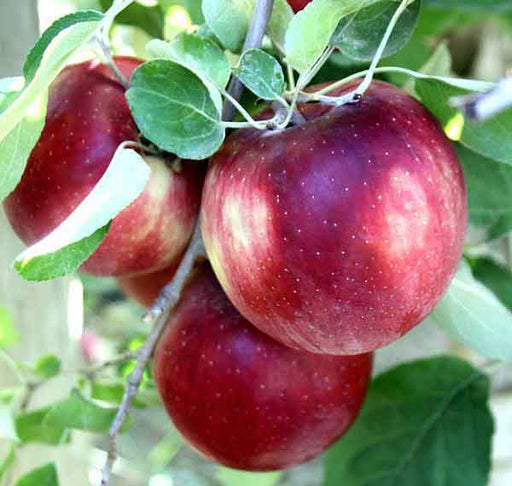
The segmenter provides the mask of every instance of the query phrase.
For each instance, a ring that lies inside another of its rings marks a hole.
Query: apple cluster
[[[168,156],[144,156],[151,168],[151,177],[141,196],[114,219],[107,237],[80,269],[88,273],[118,277],[122,289],[148,307],[174,273],[190,239],[198,216],[209,261],[196,266],[159,342],[153,361],[154,376],[165,406],[175,425],[198,451],[227,466],[249,470],[283,469],[315,457],[348,430],[361,408],[371,374],[372,351],[399,338],[430,313],[447,288],[462,252],[467,218],[466,192],[463,174],[455,152],[435,118],[411,96],[391,85],[375,80],[359,102],[336,107],[319,103],[299,104],[301,122],[281,130],[240,129],[232,133],[207,166],[197,161],[178,161]],[[67,67],[52,85],[45,127],[32,153],[21,182],[3,204],[13,228],[25,243],[33,244],[56,228],[77,206],[101,178],[120,143],[130,141],[143,142],[126,102],[124,89],[104,64],[94,61]],[[118,56],[116,63],[127,80],[141,61]],[[354,88],[349,84],[332,93],[340,95]]]

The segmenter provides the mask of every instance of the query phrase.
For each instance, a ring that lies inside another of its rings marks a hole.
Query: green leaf
[[[24,386],[20,385],[19,386],[9,387],[4,387],[0,388],[0,404],[2,404],[9,405],[12,401],[20,392],[24,390]]]
[[[499,12],[512,10],[512,3],[508,0],[424,0],[426,5],[433,8],[450,9],[475,10],[484,12],[495,11]]]
[[[231,68],[227,57],[217,44],[211,40],[183,32],[175,37],[171,42],[165,42],[157,40],[153,40],[148,44],[147,49],[154,57],[165,59],[172,60],[186,67],[195,73],[201,78],[206,79],[223,88],[227,85],[231,72]]]
[[[291,21],[287,30],[285,40],[286,61],[299,72],[304,72],[311,68],[327,46],[339,23],[345,17],[354,14],[361,10],[363,1],[358,0],[317,0],[307,5],[305,9],[297,13]],[[381,0],[368,0],[363,3],[366,9]]]
[[[224,467],[219,467],[216,474],[217,479],[225,486],[272,486],[276,485],[283,475],[282,471],[265,472],[261,473],[250,472],[231,469]]]
[[[19,440],[17,435],[11,410],[7,405],[0,404],[0,438],[7,439],[15,441]]]
[[[370,386],[365,404],[358,419],[348,433],[333,447],[327,452],[324,486],[438,486],[442,485],[459,486],[486,486],[490,468],[491,437],[493,430],[493,421],[488,407],[489,381],[487,377],[464,361],[450,357],[438,357],[402,365],[376,378]]]
[[[203,13],[207,23],[210,28],[225,47],[234,52],[240,52],[242,48],[250,23],[251,18],[255,8],[256,0],[203,0],[202,5]],[[285,33],[289,23],[293,16],[293,13],[286,0],[275,0],[271,17],[269,22],[268,31],[271,37],[278,45],[282,46],[285,38]]]
[[[25,252],[21,254],[14,263],[14,267],[25,280],[30,281],[41,282],[61,277],[74,272],[97,248],[105,238],[111,225],[107,224],[88,237],[47,254],[37,254],[24,256]],[[35,248],[35,245],[26,250],[26,252]]]
[[[26,280],[46,280],[59,277],[74,271],[91,255],[107,234],[110,221],[140,195],[149,180],[151,169],[141,156],[132,149],[126,149],[122,143],[117,150],[105,173],[93,189],[72,213],[50,234],[20,254],[15,261],[15,267]]]
[[[15,343],[20,339],[13,325],[11,317],[9,312],[7,308],[0,303],[0,348],[6,348]]]
[[[87,22],[98,22],[102,20],[104,16],[99,12],[92,10],[81,10],[65,16],[58,19],[45,31],[37,42],[33,47],[28,54],[23,67],[23,71],[25,78],[27,84],[31,82],[35,75],[40,65],[46,50],[50,45],[54,38],[63,31],[77,24]]]
[[[181,65],[168,60],[154,60],[146,63],[135,70],[131,82],[131,86],[126,95],[135,120],[143,135],[162,149],[184,158],[195,159],[204,159],[215,153],[224,140],[225,130],[221,123],[220,113],[210,94],[209,89],[196,74]]]
[[[145,6],[138,3],[133,3],[116,16],[115,21],[118,24],[133,26],[141,29],[147,33],[150,37],[163,38],[164,24],[164,14],[161,6],[157,5],[153,6]],[[113,0],[100,0],[101,7],[103,11],[107,11],[113,4]]]
[[[257,96],[263,99],[270,100],[280,98],[285,88],[284,74],[280,64],[274,57],[259,49],[250,49],[243,54],[240,60],[239,66],[236,71],[236,74],[242,83],[246,86]]]
[[[47,354],[39,357],[34,367],[34,373],[41,377],[41,378],[48,379],[53,377],[60,373],[61,367],[61,360],[56,356],[52,354]]]
[[[398,3],[383,0],[368,7],[363,8],[356,13],[342,18],[337,27],[330,41],[331,45],[338,47],[346,55],[359,60],[372,60],[375,54],[390,22],[397,9]],[[397,52],[410,40],[418,19],[421,6],[421,0],[417,0],[408,6],[399,19],[383,53],[384,57],[393,55]]]
[[[457,87],[440,80],[428,79],[418,79],[415,84],[416,90],[426,106],[439,120],[445,129],[455,122],[461,125],[456,136],[451,138],[459,139],[462,144],[482,155],[505,163],[512,164],[512,138],[509,134],[512,130],[512,111],[508,110],[501,113],[487,121],[478,123],[464,119],[461,113],[449,105],[449,99],[454,96],[458,96],[470,94],[470,90],[461,85]]]
[[[17,125],[5,137],[0,143],[0,201],[4,199],[16,186],[24,172],[27,160],[43,129],[45,120],[47,99],[45,94],[37,99]],[[24,83],[23,78],[9,78],[3,80],[0,90],[0,113],[2,113],[15,101],[23,87]]]
[[[73,390],[71,394],[70,398],[53,406],[47,415],[43,423],[50,427],[55,427],[75,429],[96,433],[107,433],[118,409],[101,407],[92,402],[85,399],[77,390]]]
[[[57,471],[56,467],[54,463],[49,463],[34,470],[20,478],[16,484],[16,486],[59,486]]]
[[[0,201],[14,189],[22,176],[28,156],[37,141],[42,130],[46,108],[46,99],[48,88],[64,66],[69,57],[74,51],[88,40],[98,27],[100,21],[88,21],[75,24],[62,31],[52,39],[40,60],[38,69],[33,78],[11,104],[0,114],[0,160]],[[30,73],[41,54],[39,49],[32,56],[27,68]]]
[[[14,463],[15,461],[16,447],[14,444],[9,450],[6,455],[0,462],[0,481],[3,481],[6,476],[6,474]]]
[[[462,260],[458,270],[448,290],[429,318],[446,331],[455,339],[463,343],[483,356],[493,359],[512,361],[512,314],[488,288],[474,278],[468,263]]]
[[[57,445],[65,443],[69,440],[70,436],[69,432],[65,427],[53,425],[49,425],[44,422],[51,409],[50,407],[42,409],[36,410],[19,415],[15,418],[16,431],[21,443],[36,443],[52,445]]]
[[[512,167],[507,164],[483,157],[476,153],[457,144],[457,151],[463,168],[468,189],[468,197],[469,219],[471,224],[482,230],[484,240],[491,240],[512,231],[512,202],[510,198],[512,191]]]
[[[479,257],[477,258],[471,258],[469,261],[474,277],[481,282],[492,291],[509,310],[512,311],[512,272],[508,269],[498,264],[490,258],[484,257]]]

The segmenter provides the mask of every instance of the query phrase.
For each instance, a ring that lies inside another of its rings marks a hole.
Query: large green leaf
[[[56,466],[52,462],[34,470],[20,478],[16,484],[16,486],[58,486],[59,484]]]
[[[93,189],[72,213],[58,227],[42,240],[27,249],[16,258],[15,267],[25,279],[40,281],[59,277],[74,271],[91,255],[107,234],[110,221],[121,211],[134,201],[143,190],[150,177],[150,167],[138,153],[121,145],[117,150],[105,173]]]
[[[493,260],[487,257],[476,257],[469,260],[472,272],[475,278],[482,282],[485,286],[492,290],[493,292],[508,309],[512,312],[512,272],[507,268],[497,263]]]
[[[330,41],[331,45],[339,48],[343,54],[359,60],[372,60],[380,44],[393,15],[395,14],[398,4],[387,0],[382,0],[341,19]],[[393,55],[401,49],[410,39],[417,22],[421,6],[421,0],[416,0],[408,6],[399,19],[383,53],[384,57]]]
[[[493,359],[512,361],[512,313],[500,301],[492,291],[474,278],[468,263],[463,260],[448,290],[429,318],[445,330],[454,338],[471,348],[483,356]]]
[[[19,438],[22,443],[38,443],[52,445],[58,445],[67,442],[70,434],[66,428],[62,426],[52,425],[45,424],[45,419],[51,409],[50,406],[46,408],[32,411],[17,416],[15,420],[16,430]]]
[[[161,148],[183,158],[204,159],[215,153],[224,140],[225,130],[221,123],[220,112],[210,94],[209,89],[194,72],[175,62],[157,59],[146,63],[138,68],[134,73],[131,82],[131,86],[126,95],[136,123],[144,136]]]
[[[454,122],[462,124],[457,135],[461,143],[484,156],[512,165],[512,138],[510,134],[512,130],[512,110],[508,110],[488,120],[480,123],[464,120],[461,113],[451,106],[449,102],[451,97],[471,94],[470,90],[447,83],[440,80],[430,79],[417,79],[415,87],[423,102],[445,127]]]
[[[104,16],[99,12],[92,10],[81,10],[57,19],[43,34],[28,54],[23,67],[24,76],[27,84],[32,80],[41,64],[42,59],[45,52],[55,37],[68,28],[80,23],[89,22],[98,22],[102,20]]]
[[[381,0],[367,0],[363,3],[359,0],[315,0],[304,9],[296,14],[290,23],[285,38],[285,49],[287,62],[299,72],[307,71],[319,57],[327,46],[339,23],[343,18],[357,13],[363,7],[370,7]]]
[[[17,125],[10,131],[0,143],[0,202],[15,188],[21,178],[25,168],[27,160],[43,129],[46,115],[47,96],[44,94],[37,99]],[[17,98],[24,85],[23,79],[16,78],[2,80],[0,87],[0,113],[4,112]]]
[[[472,224],[482,230],[486,240],[494,239],[502,235],[512,231],[512,166],[484,157],[458,144],[457,151],[463,167],[468,190],[469,219]]]
[[[327,453],[324,486],[486,486],[490,468],[490,452],[493,421],[488,407],[489,381],[487,377],[464,361],[449,357],[441,357],[409,363],[400,366],[376,378],[371,385],[362,412],[350,431]]]
[[[50,427],[54,427],[76,429],[97,433],[107,433],[118,409],[101,407],[90,401],[85,399],[77,390],[73,390],[70,398],[53,406],[46,416],[43,423]]]

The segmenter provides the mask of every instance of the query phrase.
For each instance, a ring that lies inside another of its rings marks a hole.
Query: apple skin
[[[279,470],[304,462],[319,454],[346,432],[355,419],[363,403],[372,368],[372,354],[349,356],[320,355],[292,349],[273,340],[246,321],[234,308],[220,287],[207,263],[197,269],[184,291],[180,302],[168,323],[155,352],[153,364],[154,377],[165,406],[176,427],[194,447],[208,457],[228,467],[254,471]]]
[[[108,68],[97,61],[90,61],[65,68],[52,85],[44,130],[30,157],[21,181],[4,203],[5,211],[15,232],[28,245],[35,243],[56,228],[78,205],[93,188],[105,172],[119,144],[125,141],[139,141],[139,133],[126,101],[123,87],[116,81]],[[182,162],[179,172],[157,157],[146,157],[152,171],[149,182],[139,198],[116,217],[106,238],[81,269],[93,274],[116,276],[158,270],[173,264],[182,253],[190,237],[199,208],[204,169],[198,164]],[[142,61],[133,58],[117,57],[115,62],[128,80]]]
[[[180,257],[174,264],[159,271],[127,277],[122,277],[117,279],[118,283],[125,295],[134,299],[144,307],[150,307],[159,295],[161,290],[166,284],[170,282],[174,275],[179,264]]]
[[[301,10],[305,8],[311,1],[312,0],[288,0],[288,3],[292,9],[294,13],[296,13]]]
[[[279,131],[240,130],[231,135],[213,159],[206,178],[203,194],[201,220],[206,250],[218,279],[233,304],[250,322],[272,337],[292,347],[318,353],[339,354],[356,354],[370,351],[396,340],[429,314],[447,288],[462,252],[467,221],[466,191],[463,173],[452,145],[433,116],[419,103],[400,89],[375,80],[360,102],[335,108],[314,104],[299,106],[307,122]],[[336,94],[353,89],[356,84],[349,84]]]

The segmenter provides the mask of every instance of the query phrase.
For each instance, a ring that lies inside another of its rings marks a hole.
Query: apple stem
[[[198,220],[189,246],[171,282],[164,287],[160,295],[151,308],[142,319],[146,322],[154,321],[153,327],[145,342],[136,352],[137,356],[136,366],[132,373],[128,376],[127,383],[121,403],[109,431],[109,447],[106,462],[102,471],[101,486],[109,485],[111,471],[117,458],[117,437],[128,415],[133,399],[138,392],[146,368],[162,332],[165,327],[170,311],[176,304],[181,296],[181,292],[197,259],[205,255],[205,251]]]
[[[106,65],[109,67],[117,81],[122,85],[125,90],[128,90],[129,84],[124,76],[116,64],[114,60],[111,52],[109,47],[106,43],[100,36],[96,36],[95,39],[100,49],[100,53]]]
[[[260,47],[272,11],[274,0],[258,0],[251,21],[247,35],[244,43],[242,53],[249,49]],[[233,76],[229,86],[228,91],[233,98],[238,101],[241,97],[244,89],[244,86],[236,76]],[[223,119],[226,121],[231,121],[235,112],[234,106],[226,99],[223,109]]]

